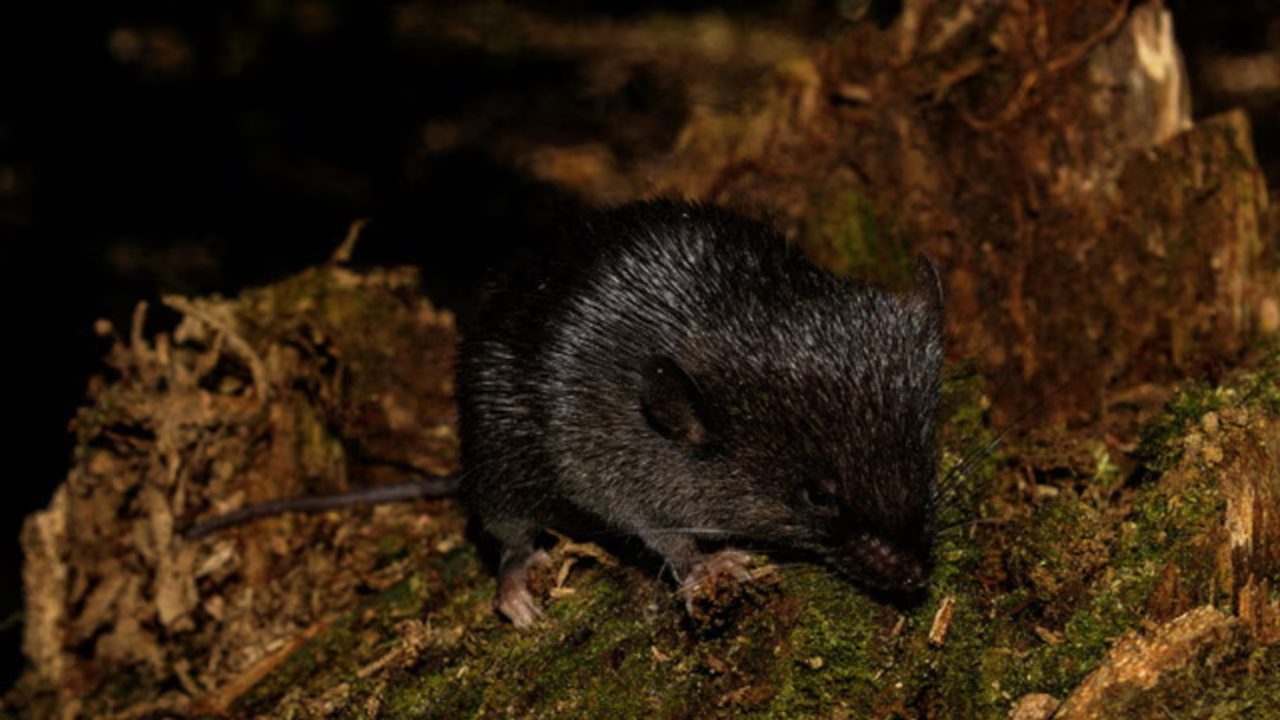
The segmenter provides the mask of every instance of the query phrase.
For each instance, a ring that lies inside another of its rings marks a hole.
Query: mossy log
[[[322,493],[457,469],[452,403],[453,320],[420,296],[412,270],[355,273],[336,261],[234,300],[169,298],[182,323],[148,338],[142,308],[74,424],[79,442],[72,469],[50,506],[24,525],[27,676],[4,700],[6,711],[37,717],[464,717],[468,716],[877,717],[1165,717],[1170,707],[1196,717],[1274,710],[1280,691],[1280,510],[1280,408],[1274,339],[1280,316],[1270,212],[1242,118],[1230,115],[1184,131],[1177,56],[1157,2],[1135,11],[1101,0],[1031,10],[1023,3],[915,1],[887,31],[858,22],[812,49],[765,34],[725,34],[725,20],[653,26],[652,43],[612,26],[508,37],[503,53],[532,38],[560,38],[578,57],[648,67],[687,102],[674,142],[619,165],[607,149],[498,144],[514,163],[563,186],[627,196],[659,191],[776,210],[776,221],[824,262],[848,272],[896,268],[917,246],[931,249],[947,268],[956,357],[974,356],[985,376],[954,372],[947,463],[957,464],[1004,426],[992,420],[990,387],[1011,378],[1013,398],[1046,397],[1073,425],[1037,424],[1025,439],[1016,434],[970,477],[961,519],[975,522],[943,537],[929,596],[908,607],[873,598],[818,564],[781,565],[748,585],[719,588],[692,618],[652,569],[566,539],[538,586],[548,619],[531,632],[517,632],[492,614],[493,580],[458,508],[447,500],[261,521],[192,543],[180,535],[185,523],[238,504],[305,492]],[[1252,355],[1254,368],[1172,394],[1165,389],[1200,362],[1231,367]],[[471,21],[465,14],[426,27],[451,33]],[[472,29],[450,37],[483,45],[496,35]],[[722,53],[726,36],[760,52]]]
[[[110,359],[119,377],[95,385],[93,403],[76,421],[81,444],[75,467],[49,509],[30,517],[26,527],[29,677],[14,695],[61,716],[136,717],[156,711],[266,717],[297,716],[453,717],[513,712],[518,716],[890,716],[997,717],[1026,695],[1065,699],[1064,716],[1079,717],[1122,702],[1125,716],[1174,703],[1261,703],[1275,688],[1280,617],[1275,591],[1280,575],[1280,393],[1274,372],[1249,375],[1218,389],[1190,388],[1149,425],[1138,472],[1121,472],[1104,443],[1085,433],[1056,436],[1050,454],[1011,446],[970,485],[983,522],[944,537],[929,597],[907,608],[872,597],[820,565],[782,565],[746,586],[725,585],[690,618],[673,588],[642,565],[618,561],[595,546],[563,541],[538,585],[548,620],[526,633],[502,623],[490,609],[495,584],[451,500],[262,521],[191,543],[178,532],[185,523],[236,502],[392,480],[390,467],[444,473],[457,463],[449,396],[453,332],[449,318],[415,295],[408,271],[355,274],[335,264],[230,301],[170,300],[185,316],[176,333],[119,339]],[[951,381],[956,437],[975,443],[985,432],[980,394],[971,378]]]

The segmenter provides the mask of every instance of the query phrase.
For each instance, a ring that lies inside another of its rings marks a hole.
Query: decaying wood
[[[176,332],[147,339],[141,331],[146,307],[140,304],[128,342],[118,340],[108,359],[117,379],[93,383],[90,406],[75,421],[82,440],[74,467],[49,508],[32,516],[23,531],[27,620],[24,649],[40,679],[69,701],[106,682],[122,667],[134,668],[144,678],[172,677],[187,642],[205,646],[205,662],[184,666],[186,695],[200,695],[227,674],[245,672],[315,620],[328,604],[351,598],[361,585],[385,586],[390,581],[372,569],[377,541],[364,529],[365,547],[356,547],[352,529],[309,545],[297,541],[235,545],[226,536],[208,545],[187,541],[180,533],[196,517],[237,503],[304,492],[334,492],[348,485],[402,479],[406,467],[439,475],[457,462],[451,403],[452,318],[412,295],[416,276],[409,270],[358,275],[332,265],[234,300],[167,298],[166,302],[185,315]],[[420,540],[461,530],[460,522],[401,511],[383,519]],[[238,578],[248,580],[235,591],[210,591]],[[212,630],[221,640],[209,645]]]
[[[61,717],[135,717],[163,712],[410,717],[476,714],[729,716],[752,712],[826,716],[1140,717],[1186,690],[1248,706],[1247,683],[1200,688],[1207,662],[1229,679],[1280,666],[1280,398],[1273,367],[1231,374],[1221,388],[1175,392],[1172,384],[1205,363],[1232,367],[1280,333],[1280,280],[1270,208],[1243,114],[1231,113],[1190,126],[1184,67],[1163,6],[1094,0],[1070,3],[909,0],[892,28],[854,22],[820,44],[744,29],[713,15],[653,32],[612,19],[568,28],[527,12],[477,30],[475,16],[410,5],[396,19],[402,39],[442,36],[484,52],[513,53],[526,44],[582,62],[590,93],[617,87],[641,67],[659,77],[685,111],[671,142],[623,163],[604,144],[552,147],[504,130],[494,155],[598,203],[663,191],[764,210],[818,259],[847,272],[908,270],[912,249],[928,248],[946,269],[954,346],[1014,399],[1052,396],[1051,408],[1077,425],[1006,445],[1001,471],[974,500],[984,521],[945,537],[933,594],[918,608],[884,605],[814,565],[784,566],[766,582],[727,591],[691,624],[673,590],[590,544],[560,543],[554,576],[538,578],[550,619],[533,635],[500,625],[489,610],[493,582],[450,502],[267,521],[193,544],[180,535],[192,518],[260,499],[405,479],[406,472],[447,473],[457,462],[451,402],[453,319],[419,296],[411,270],[356,272],[344,267],[358,228],[327,265],[232,300],[167,298],[185,319],[173,332],[144,335],[145,305],[106,361],[114,377],[96,380],[76,424],[80,449],[65,484],[24,526],[27,680],[9,699]],[[990,387],[959,396],[952,460],[989,432]],[[431,148],[467,143],[466,130],[446,118],[423,131]],[[495,37],[489,28],[534,27],[538,32]]]

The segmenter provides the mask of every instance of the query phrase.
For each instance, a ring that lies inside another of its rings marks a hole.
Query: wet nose
[[[861,575],[868,584],[883,590],[906,592],[914,592],[924,587],[928,577],[928,569],[925,563],[911,553],[902,551],[882,541],[872,538],[863,538],[853,544],[847,557],[851,561],[849,569],[857,575]]]

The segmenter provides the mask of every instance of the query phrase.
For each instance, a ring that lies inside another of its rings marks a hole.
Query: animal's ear
[[[694,381],[674,359],[664,355],[648,357],[643,366],[642,409],[649,422],[664,436],[698,445],[702,445],[710,441],[711,435],[708,428],[706,406],[701,394]]]
[[[927,254],[922,252],[916,255],[916,268],[914,285],[911,295],[912,299],[921,307],[937,327],[941,331],[944,315],[944,294],[941,276],[937,267]]]

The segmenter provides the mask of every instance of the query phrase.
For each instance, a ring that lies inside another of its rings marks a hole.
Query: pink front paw
[[[727,548],[705,558],[693,566],[687,576],[682,580],[681,591],[685,598],[686,609],[691,615],[695,615],[695,599],[701,595],[714,602],[726,592],[736,591],[737,584],[752,582],[762,572],[772,571],[772,567],[760,568],[753,572],[752,568],[756,563],[755,558],[743,551]]]

